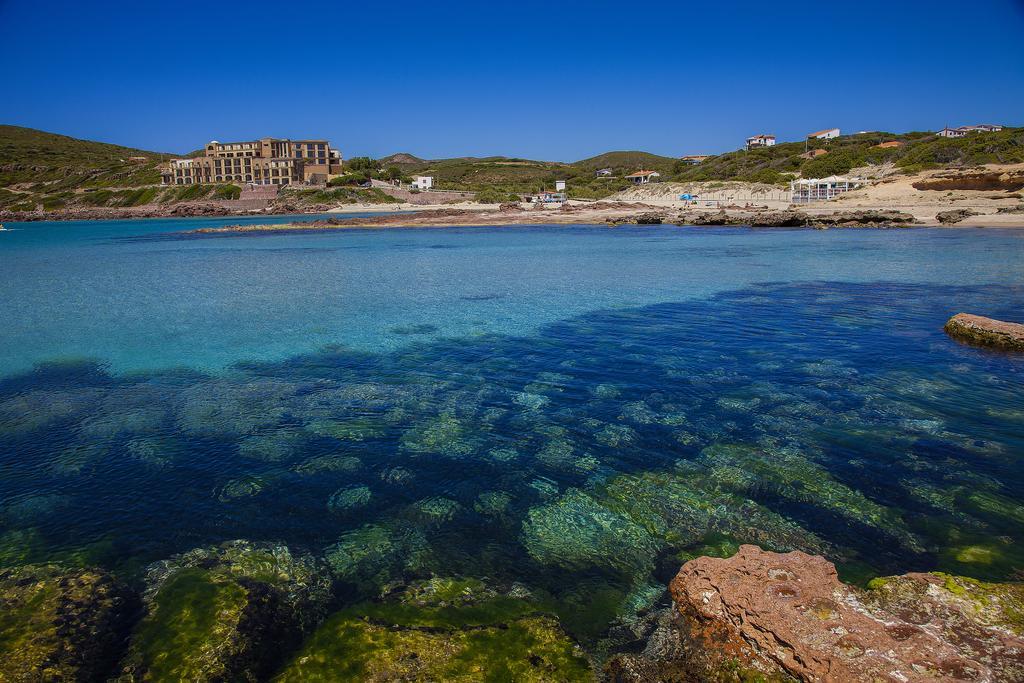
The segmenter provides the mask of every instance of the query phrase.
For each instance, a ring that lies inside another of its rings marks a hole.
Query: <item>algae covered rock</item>
[[[146,615],[136,629],[124,669],[126,680],[252,681],[264,679],[276,665],[324,615],[332,584],[318,562],[310,557],[295,556],[285,547],[233,541],[214,548],[197,549],[150,567],[145,601]]]
[[[594,676],[580,648],[562,632],[557,619],[546,612],[540,604],[516,595],[523,591],[500,592],[474,579],[434,579],[414,584],[386,601],[356,605],[331,615],[274,680],[282,682],[355,680],[368,682],[407,681],[592,681]]]
[[[648,531],[629,518],[606,507],[590,496],[576,489],[571,489],[556,501],[548,505],[532,508],[523,524],[522,542],[531,556],[540,563],[556,565],[568,569],[577,569],[595,566],[631,573],[649,570],[660,543]]]
[[[325,559],[336,579],[364,590],[375,590],[387,584],[406,570],[416,568],[430,556],[430,546],[421,530],[406,522],[388,524],[368,524],[344,533],[336,543],[325,550]]]
[[[103,680],[116,664],[137,611],[137,598],[122,584],[105,572],[89,569],[63,570],[54,566],[28,566],[0,571],[0,681],[84,681]]]

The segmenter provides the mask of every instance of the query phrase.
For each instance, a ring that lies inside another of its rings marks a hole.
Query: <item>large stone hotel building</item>
[[[172,160],[161,168],[162,185],[180,185],[204,183],[235,183],[263,185],[286,185],[299,182],[312,183],[323,182],[343,172],[340,152],[332,150],[327,140],[296,140],[263,138],[255,141],[224,143],[213,141],[206,145],[204,156]]]

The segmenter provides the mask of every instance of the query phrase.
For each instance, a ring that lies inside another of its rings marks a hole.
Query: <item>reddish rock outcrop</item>
[[[902,683],[948,681],[1024,681],[1024,642],[1020,623],[1024,597],[1024,586],[1017,584],[991,584],[940,574],[912,574],[875,581],[865,592],[841,583],[832,562],[800,552],[776,554],[746,544],[729,559],[702,557],[686,563],[670,585],[678,627],[689,641],[689,648],[701,654],[685,667],[694,680],[724,680],[720,672],[738,667],[762,671],[769,677],[793,677],[802,681],[840,682],[861,681]]]
[[[951,337],[968,343],[1014,351],[1024,352],[1024,324],[1006,322],[980,316],[960,312],[945,323],[944,329]]]

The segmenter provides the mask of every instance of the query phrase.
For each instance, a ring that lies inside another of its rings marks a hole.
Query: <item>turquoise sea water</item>
[[[941,332],[946,318],[962,310],[1015,321],[1024,318],[1024,232],[962,229],[843,230],[557,227],[459,228],[187,237],[183,229],[240,222],[233,218],[15,224],[0,239],[0,565],[48,560],[95,563],[126,573],[178,552],[235,538],[280,542],[322,556],[352,594],[372,594],[386,583],[433,575],[488,577],[544,589],[563,605],[571,633],[596,648],[612,627],[661,599],[663,582],[692,554],[727,552],[739,542],[825,554],[851,579],[910,570],[938,569],[1001,580],[1024,572],[1024,359],[955,344]],[[593,594],[603,595],[603,611],[572,620]]]

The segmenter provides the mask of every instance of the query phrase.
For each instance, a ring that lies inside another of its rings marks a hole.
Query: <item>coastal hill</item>
[[[446,159],[424,160],[407,153],[395,154],[379,160],[382,167],[396,166],[405,174],[434,176],[438,185],[450,189],[474,191],[493,189],[504,193],[515,192],[532,192],[544,189],[552,189],[556,180],[568,180],[573,188],[573,197],[592,198],[606,196],[627,186],[622,176],[640,169],[659,171],[664,176],[670,175],[677,164],[677,159],[639,151],[613,151],[571,163],[534,160],[502,156],[480,157],[462,157]],[[595,172],[601,169],[611,169],[612,177],[596,177]]]
[[[100,187],[113,185],[124,186],[137,186],[160,181],[156,167],[168,154],[85,140],[18,126],[0,125],[0,188],[20,183],[41,183],[60,181],[59,188],[69,188],[81,186]]]
[[[421,165],[428,162],[427,161],[414,155],[406,153],[396,153],[379,160],[382,165],[387,166],[397,165],[398,166],[407,166],[409,167]]]
[[[949,139],[925,131],[897,134],[882,132],[867,132],[841,136],[835,139],[781,143],[772,147],[735,151],[711,157],[699,165],[691,166],[678,165],[673,179],[681,181],[716,181],[733,180],[781,185],[794,177],[823,177],[846,174],[853,169],[891,164],[900,172],[909,174],[932,169],[973,167],[985,164],[1014,164],[1024,162],[1024,128],[1006,128],[998,132],[970,134],[963,138]]]
[[[692,186],[735,181],[782,193],[793,177],[823,177],[850,173],[876,179],[942,169],[970,169],[986,164],[1024,164],[1024,128],[1007,128],[999,132],[977,133],[951,140],[929,132],[903,133],[869,132],[843,136],[827,141],[787,142],[769,148],[733,151],[710,157],[693,166],[680,159],[638,151],[614,151],[573,162],[534,160],[507,156],[463,157],[427,160],[405,151],[375,160],[364,158],[348,159],[349,174],[325,192],[305,191],[317,206],[341,203],[377,203],[397,200],[380,191],[359,189],[370,178],[410,180],[413,175],[433,175],[436,188],[475,193],[481,202],[505,201],[512,196],[553,188],[556,180],[567,180],[571,199],[628,198],[620,193],[630,189],[639,201],[651,193],[672,194],[677,189],[667,180]],[[238,198],[241,188],[234,185],[191,185],[161,188],[158,163],[172,155],[74,138],[22,127],[0,125],[0,210],[10,214],[67,209],[154,207],[158,210],[184,201]],[[662,184],[634,188],[624,176],[641,168],[660,172]],[[610,169],[610,175],[596,175],[601,169]],[[292,197],[300,210],[305,202]]]
[[[79,199],[87,190],[97,195],[88,199],[95,201],[112,195],[110,188],[143,188],[160,182],[158,165],[168,154],[85,140],[18,126],[0,125],[0,209],[31,210],[41,203],[45,209],[60,208]],[[128,189],[123,193],[134,195],[139,205],[156,193]]]
[[[591,174],[602,169],[611,169],[614,175],[628,174],[640,170],[650,170],[657,171],[665,175],[672,173],[673,169],[678,162],[676,158],[662,156],[640,151],[613,151],[578,161],[570,165],[575,169]]]

